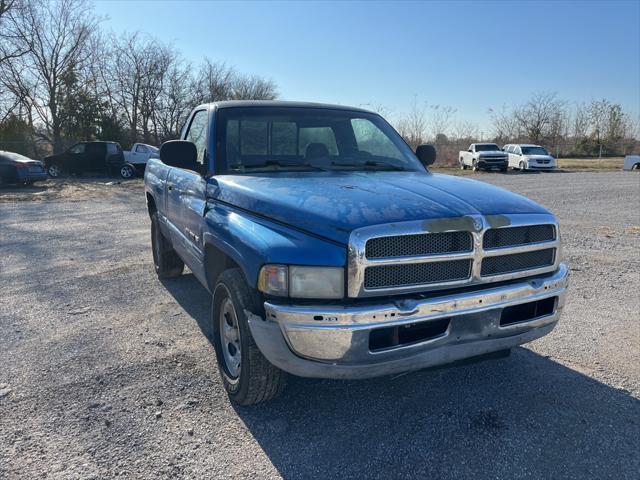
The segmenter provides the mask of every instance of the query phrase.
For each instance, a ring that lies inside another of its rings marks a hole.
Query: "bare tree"
[[[170,48],[147,36],[137,33],[125,35],[115,42],[112,48],[114,53],[107,68],[108,72],[106,82],[109,86],[111,101],[124,118],[129,131],[129,139],[132,144],[140,138],[150,143],[153,131],[157,135],[157,126],[153,124],[156,106],[165,89],[167,72],[171,71],[172,64],[176,62],[176,54]]]
[[[9,74],[11,81],[21,84],[20,89],[29,105],[45,128],[45,136],[54,144],[54,151],[59,151],[62,147],[63,126],[59,109],[59,100],[64,76],[80,68],[89,60],[91,53],[87,47],[91,32],[96,28],[98,21],[92,14],[90,6],[86,0],[60,0],[49,2],[40,2],[36,0],[23,0],[21,4],[21,15],[12,22],[12,36],[10,43],[15,50],[24,51],[23,55],[13,59]]]
[[[433,105],[429,108],[431,109],[430,123],[434,136],[443,135],[447,134],[457,110],[452,107],[443,105]]]
[[[561,118],[565,117],[565,101],[558,99],[556,92],[553,93],[536,93],[523,105],[515,108],[513,114],[518,123],[519,128],[523,131],[528,141],[535,143],[541,143],[546,139],[555,137],[554,128],[558,127]]]
[[[475,123],[466,120],[462,120],[455,123],[454,128],[454,136],[457,141],[467,143],[473,143],[474,140],[478,138],[478,127]]]
[[[231,99],[236,100],[274,100],[277,96],[276,84],[271,80],[260,77],[256,75],[236,75],[231,85],[232,89]]]
[[[397,129],[398,131],[412,148],[414,148],[424,142],[426,138],[427,116],[427,104],[418,102],[417,96],[414,97],[411,108],[406,116],[399,119],[397,123]]]
[[[21,18],[23,14],[24,5],[15,0],[0,0],[0,65],[5,62],[19,57],[25,54],[28,50],[28,46],[16,41],[19,34],[16,28],[21,22]]]
[[[167,72],[167,78],[163,90],[156,103],[156,107],[154,111],[153,122],[158,142],[177,138],[186,119],[195,102],[190,88],[191,80],[191,65],[181,63],[176,59]]]
[[[575,107],[574,113],[572,119],[572,134],[574,138],[583,138],[587,136],[589,128],[589,121],[590,123],[588,107],[585,103],[578,103]]]
[[[519,140],[520,134],[519,127],[519,123],[513,111],[513,110],[508,109],[505,104],[500,110],[489,109],[488,112],[493,125],[494,135],[497,141],[504,143]]]
[[[256,75],[245,75],[237,73],[233,68],[224,63],[213,62],[206,58],[195,80],[194,87],[197,103],[203,103],[227,100],[272,100],[277,98],[277,90],[275,82],[263,78]]]

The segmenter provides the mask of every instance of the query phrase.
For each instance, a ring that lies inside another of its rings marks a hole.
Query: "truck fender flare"
[[[248,285],[250,285],[248,272],[246,271],[241,253],[233,246],[209,232],[204,232],[203,237],[205,272],[209,286],[209,291],[213,293],[215,287],[215,283],[219,274],[232,264],[235,264],[241,271]],[[212,249],[225,256],[225,264],[220,264],[218,272],[210,272],[208,266],[211,259],[207,256],[211,254]]]

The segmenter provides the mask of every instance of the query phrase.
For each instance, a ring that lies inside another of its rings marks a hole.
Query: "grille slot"
[[[539,225],[523,226],[506,228],[490,229],[485,232],[483,239],[483,249],[488,250],[516,246],[555,240],[555,230],[554,225],[544,224]]]
[[[555,248],[553,248],[534,251],[483,258],[481,269],[481,277],[535,269],[550,266],[554,264]]]
[[[472,260],[468,259],[458,260],[412,264],[405,264],[385,265],[368,267],[365,269],[364,282],[365,289],[370,289],[441,283],[468,279],[471,274]]]
[[[460,253],[473,251],[473,241],[471,233],[466,231],[457,231],[455,232],[429,233],[398,236],[382,237],[373,238],[367,241],[365,248],[366,258],[372,259],[379,258],[387,258],[409,256],[418,256],[448,253]]]

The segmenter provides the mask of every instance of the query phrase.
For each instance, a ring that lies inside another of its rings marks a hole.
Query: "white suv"
[[[556,159],[548,153],[544,147],[538,145],[526,144],[508,144],[503,147],[503,151],[508,154],[508,166],[521,171],[530,170],[551,170],[557,168]]]

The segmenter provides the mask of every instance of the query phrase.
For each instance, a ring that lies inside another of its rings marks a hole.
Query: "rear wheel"
[[[155,270],[159,278],[170,278],[178,276],[182,274],[184,269],[184,263],[177,254],[171,245],[161,232],[157,212],[153,212],[151,219],[151,231],[152,249],[154,265]]]
[[[59,177],[62,173],[62,169],[59,164],[55,163],[54,163],[49,166],[47,170],[49,175],[53,178],[55,178]]]
[[[244,405],[250,405],[269,400],[279,395],[286,386],[286,373],[274,366],[263,356],[252,337],[246,312],[259,312],[260,306],[256,292],[248,287],[239,269],[229,269],[222,273],[215,287],[211,312],[214,344],[220,373],[224,387],[233,403]]]
[[[632,166],[632,170],[640,170],[640,163],[636,163],[636,164]]]
[[[120,175],[123,179],[129,179],[133,177],[134,175],[134,170],[132,166],[130,165],[123,165],[120,169],[119,171]]]

